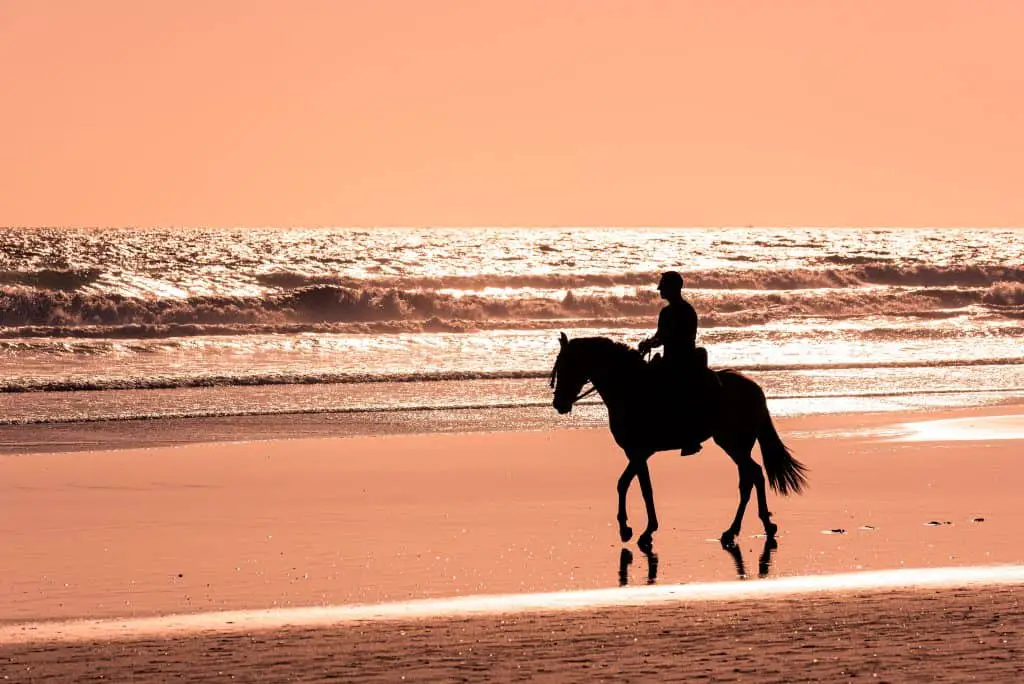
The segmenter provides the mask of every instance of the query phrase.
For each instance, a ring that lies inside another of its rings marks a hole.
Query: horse
[[[653,534],[659,528],[647,460],[656,452],[679,449],[695,437],[701,443],[710,438],[732,458],[739,471],[739,504],[733,522],[720,538],[723,547],[732,547],[740,531],[743,516],[753,488],[757,491],[758,515],[763,524],[767,540],[773,544],[779,528],[772,520],[767,504],[764,471],[751,455],[755,441],[759,443],[767,478],[773,490],[782,495],[801,492],[806,486],[806,467],[794,458],[780,437],[772,421],[763,390],[755,381],[732,369],[713,371],[720,384],[716,403],[694,436],[692,427],[682,428],[686,424],[679,402],[666,401],[653,368],[645,362],[640,353],[624,344],[602,337],[577,338],[570,341],[563,331],[560,336],[560,350],[552,370],[549,383],[554,392],[553,407],[561,414],[568,414],[577,401],[594,391],[599,394],[607,408],[610,429],[616,442],[624,451],[628,462],[617,484],[619,533],[623,544],[631,539],[633,532],[627,523],[626,496],[634,477],[639,481],[648,519],[646,528],[636,542],[647,553],[653,547]],[[588,381],[593,387],[584,393],[583,388]]]

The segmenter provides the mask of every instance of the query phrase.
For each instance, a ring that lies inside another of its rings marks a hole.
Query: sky
[[[121,226],[732,226],[1024,226],[1024,3],[1013,0],[714,1],[648,0],[0,0],[0,225]]]

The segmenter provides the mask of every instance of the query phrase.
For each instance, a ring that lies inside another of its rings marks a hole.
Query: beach
[[[0,228],[0,656],[0,675],[10,681],[129,680],[597,680],[1019,679],[1019,590],[1024,584],[1018,486],[1024,399],[1022,231],[1018,229],[772,228],[325,228]],[[697,455],[657,454],[650,463],[659,521],[652,554],[636,546],[647,520],[637,484],[627,502],[634,540],[618,538],[616,484],[626,460],[608,432],[607,396],[586,396],[565,416],[553,411],[550,381],[561,338],[606,338],[633,348],[652,334],[664,302],[654,288],[662,272],[677,269],[700,322],[696,343],[708,350],[710,367],[739,370],[762,388],[781,436],[810,471],[805,495],[767,499],[780,534],[768,540],[752,503],[734,547],[718,541],[736,511],[738,475],[730,459],[710,441]]]
[[[768,497],[779,531],[777,549],[769,548],[750,509],[735,552],[724,550],[717,540],[735,512],[737,476],[730,459],[709,441],[697,456],[656,455],[651,464],[660,523],[652,558],[617,540],[614,484],[626,461],[606,430],[600,428],[197,443],[172,446],[0,455],[1,528],[5,542],[0,668],[17,682],[103,675],[116,680],[165,676],[262,678],[479,679],[540,675],[556,679],[646,677],[784,680],[849,676],[1009,679],[1020,673],[1019,579],[971,580],[972,567],[1020,567],[1018,473],[1024,422],[1018,406],[922,412],[822,415],[779,420],[781,436],[810,470],[810,488],[802,497]],[[942,584],[916,586],[911,574],[894,585],[790,589],[753,599],[730,589],[711,598],[666,598],[645,606],[644,591],[700,584],[743,586],[846,573],[943,568],[968,572]],[[615,589],[622,584],[642,597],[608,607],[608,597],[546,612],[521,597]],[[302,609],[392,605],[390,616],[303,624]],[[411,602],[475,596],[512,596],[480,614],[458,604],[416,616]],[[224,610],[250,616],[269,609],[293,610],[285,621],[257,620],[243,629],[225,624]],[[645,519],[636,487],[629,498],[631,524],[639,532]],[[207,616],[184,633],[172,632],[173,615]],[[808,631],[829,639],[787,638]]]
[[[0,167],[0,682],[399,681],[1023,681],[1024,246],[1023,3],[881,3],[305,2],[0,2],[0,62],[18,66],[4,71],[4,162]]]

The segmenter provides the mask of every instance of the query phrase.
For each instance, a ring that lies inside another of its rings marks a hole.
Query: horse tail
[[[772,489],[782,495],[787,495],[791,493],[801,493],[807,483],[806,476],[807,467],[793,457],[791,451],[782,441],[773,423],[770,415],[766,413],[766,419],[761,425],[758,431],[757,437],[768,479]]]

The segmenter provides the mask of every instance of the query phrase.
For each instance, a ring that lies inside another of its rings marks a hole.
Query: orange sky
[[[990,0],[850,1],[516,0],[145,0],[0,0],[0,225],[1024,225],[1024,2]]]

